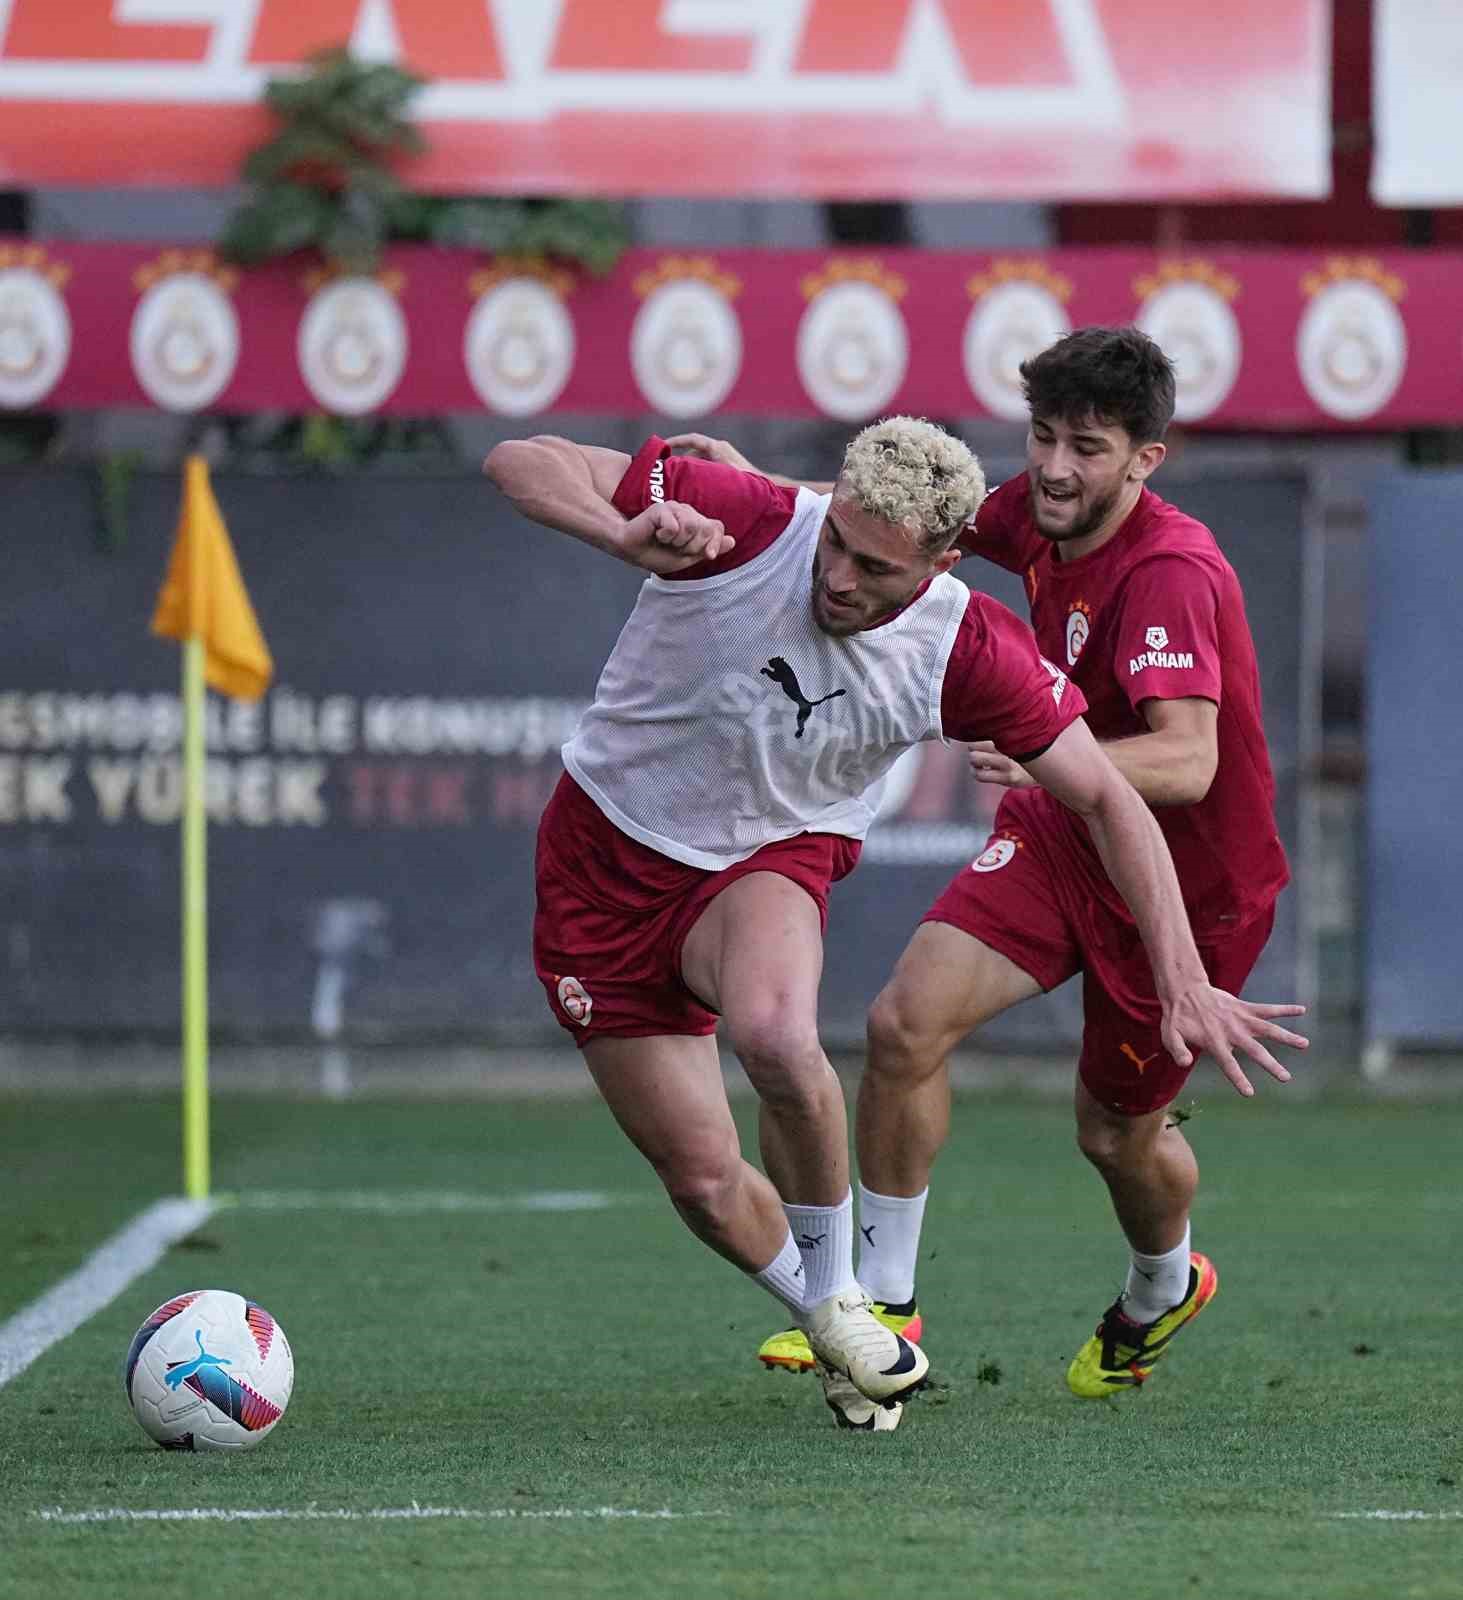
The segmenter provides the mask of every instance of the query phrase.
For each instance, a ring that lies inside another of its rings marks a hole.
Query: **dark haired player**
[[[1153,809],[1174,858],[1191,927],[1211,983],[1238,993],[1265,944],[1288,869],[1274,819],[1274,784],[1263,732],[1258,672],[1239,582],[1208,529],[1152,493],[1146,483],[1162,461],[1174,403],[1174,370],[1157,345],[1136,329],[1082,328],[1022,365],[1031,416],[1026,472],[986,498],[960,546],[1022,575],[1041,651],[1068,672],[1088,700],[1087,722],[1110,758]],[[1006,788],[986,850],[936,900],[873,1007],[856,1123],[861,1182],[859,1279],[892,1326],[919,1329],[913,1274],[931,1164],[949,1133],[948,1055],[968,1033],[1009,1007],[1082,972],[1085,1026],[1076,1087],[1077,1142],[1104,1179],[1131,1253],[1126,1285],[1071,1364],[1067,1381],[1076,1394],[1091,1398],[1141,1384],[1176,1334],[1216,1293],[1214,1265],[1190,1247],[1189,1213],[1198,1178],[1193,1152],[1166,1109],[1193,1068],[1193,1056],[1160,1022],[1162,993],[1133,923],[1094,854],[1086,828],[1005,755],[985,745],[970,755],[977,778]],[[768,1364],[805,1365],[796,1335],[774,1335],[760,1351]],[[1216,1059],[1241,1095],[1254,1092],[1236,1062]],[[1250,1053],[1275,1078],[1289,1076],[1262,1050]]]

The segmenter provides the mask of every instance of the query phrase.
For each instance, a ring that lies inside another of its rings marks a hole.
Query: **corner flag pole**
[[[152,632],[183,644],[183,802],[181,823],[183,1096],[182,1101],[184,1187],[188,1198],[207,1198],[210,1188],[209,1142],[205,684],[230,697],[258,700],[272,677],[273,663],[248,598],[204,459],[194,454],[185,462],[181,508],[169,565],[151,623]]]
[[[204,641],[195,635],[183,642],[183,795],[181,854],[182,914],[182,1113],[184,1192],[189,1199],[207,1198],[210,1190],[210,1145],[208,1072],[207,849],[204,792],[205,761],[204,720]]]

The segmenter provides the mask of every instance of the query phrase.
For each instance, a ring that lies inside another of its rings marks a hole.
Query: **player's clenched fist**
[[[725,532],[723,522],[705,516],[688,505],[673,500],[653,503],[626,524],[622,537],[622,548],[626,557],[648,571],[662,574],[675,572],[705,561],[713,560],[733,548],[735,540]]]

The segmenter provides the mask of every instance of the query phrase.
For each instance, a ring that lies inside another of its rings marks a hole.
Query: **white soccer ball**
[[[178,1450],[243,1450],[260,1443],[282,1417],[291,1396],[294,1374],[292,1351],[282,1329],[264,1308],[230,1291],[212,1289],[181,1294],[160,1305],[140,1326],[128,1350],[125,1373],[126,1392],[138,1423],[162,1448]]]

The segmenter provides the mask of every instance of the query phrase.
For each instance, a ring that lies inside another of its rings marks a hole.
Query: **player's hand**
[[[698,432],[689,432],[669,437],[666,442],[672,448],[694,457],[735,467],[741,470],[754,473],[758,471],[749,460],[727,440],[714,438]]]
[[[991,741],[978,741],[971,745],[968,755],[969,768],[977,781],[1008,788],[1036,787],[1036,781],[1022,766],[999,752]]]
[[[714,559],[734,548],[735,540],[727,534],[721,521],[707,517],[690,506],[676,501],[655,502],[625,525],[621,538],[621,547],[626,558],[649,572],[665,575]]]
[[[1162,1043],[1179,1066],[1190,1066],[1198,1053],[1205,1052],[1213,1056],[1226,1078],[1242,1096],[1253,1096],[1254,1089],[1237,1059],[1237,1054],[1246,1055],[1280,1083],[1288,1082],[1292,1075],[1267,1049],[1266,1040],[1299,1049],[1308,1048],[1308,1039],[1282,1026],[1274,1018],[1302,1016],[1306,1008],[1300,1005],[1248,1002],[1206,983],[1186,988],[1164,1011],[1161,1027]]]

